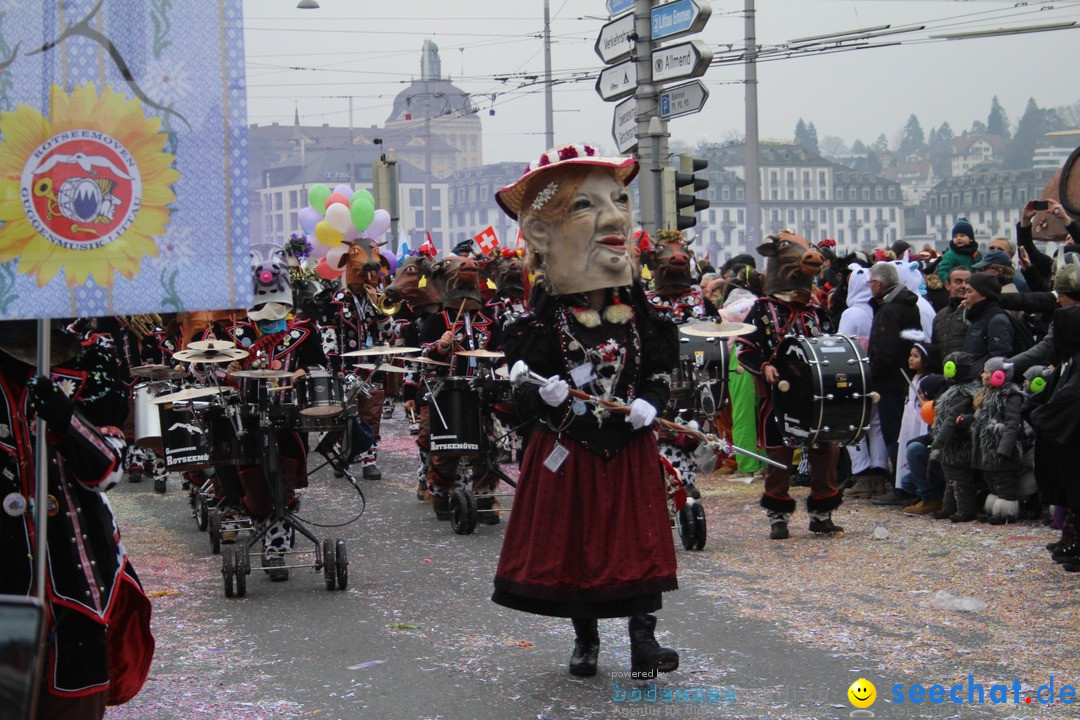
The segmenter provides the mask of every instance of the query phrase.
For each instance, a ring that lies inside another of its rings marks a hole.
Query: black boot
[[[576,676],[596,676],[599,647],[598,625],[596,619],[572,619],[576,635],[573,653],[569,662],[569,673]]]
[[[844,537],[844,529],[833,522],[831,518],[831,514],[826,513],[824,517],[817,516],[812,513],[809,525],[809,531],[816,534],[831,537]]]
[[[631,672],[643,674],[636,677],[655,677],[656,672],[671,672],[679,667],[679,655],[675,650],[660,646],[653,635],[657,621],[655,616],[650,614],[631,616],[629,620],[629,632],[631,644]]]
[[[1063,564],[1076,564],[1080,563],[1080,536],[1074,534],[1071,539],[1059,546],[1057,550],[1052,553],[1052,558],[1056,563]]]

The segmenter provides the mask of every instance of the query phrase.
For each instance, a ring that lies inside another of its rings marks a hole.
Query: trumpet
[[[391,317],[401,310],[402,301],[394,302],[389,299],[384,291],[380,290],[376,294],[374,305],[376,309],[379,313],[388,317]]]

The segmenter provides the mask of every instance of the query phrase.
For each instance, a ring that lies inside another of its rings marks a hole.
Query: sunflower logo
[[[181,175],[172,167],[174,156],[161,151],[167,139],[158,117],[146,117],[139,100],[129,99],[107,87],[99,96],[93,83],[79,86],[69,95],[54,83],[51,87],[49,117],[24,104],[0,115],[0,222],[0,264],[18,258],[18,273],[36,276],[38,287],[44,286],[62,271],[69,287],[85,284],[90,276],[101,286],[112,287],[115,272],[130,280],[139,272],[142,258],[159,256],[155,237],[163,234],[169,219],[168,205],[176,199],[171,189]]]

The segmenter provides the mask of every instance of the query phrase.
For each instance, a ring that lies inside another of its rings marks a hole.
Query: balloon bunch
[[[366,189],[353,190],[350,186],[342,184],[332,189],[318,182],[308,189],[309,206],[299,211],[298,220],[302,230],[309,236],[314,235],[316,242],[312,244],[311,258],[319,260],[315,271],[326,280],[334,280],[344,272],[344,257],[347,253],[349,245],[361,238],[376,242],[389,230],[391,219],[389,213],[383,209],[376,209],[373,195]]]

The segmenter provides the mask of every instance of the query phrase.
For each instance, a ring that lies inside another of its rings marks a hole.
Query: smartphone
[[[30,717],[31,703],[37,688],[36,677],[41,624],[45,610],[39,599],[22,596],[0,595],[0,687],[0,720],[26,720]]]
[[[1045,211],[1049,209],[1049,205],[1048,201],[1044,200],[1034,200],[1032,204],[1033,209],[1037,211]]]

